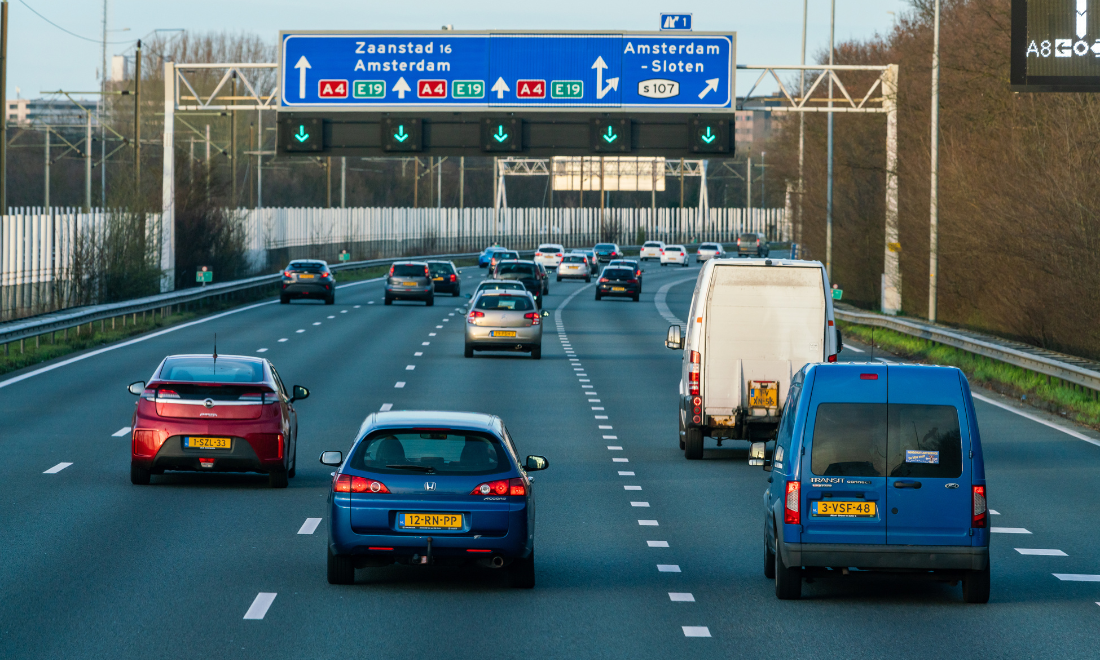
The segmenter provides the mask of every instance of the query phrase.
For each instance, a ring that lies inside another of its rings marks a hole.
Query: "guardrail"
[[[837,309],[833,309],[837,318],[846,322],[884,328],[932,341],[1013,365],[1037,373],[1100,392],[1100,371],[1064,361],[1069,359],[1085,364],[1094,364],[1089,361],[1069,356],[1059,360],[1056,353],[1022,345],[1016,349],[1011,343],[992,337],[983,337],[975,333],[955,331],[932,324],[866,312]]]

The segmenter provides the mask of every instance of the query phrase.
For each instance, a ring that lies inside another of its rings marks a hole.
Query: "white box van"
[[[824,266],[820,262],[771,259],[712,259],[704,263],[695,287],[686,332],[678,325],[670,326],[665,346],[683,350],[679,403],[680,445],[688,459],[702,458],[704,436],[716,438],[720,446],[723,439],[772,439],[780,419],[792,377],[807,363],[834,362],[843,345],[835,324],[830,287]]]

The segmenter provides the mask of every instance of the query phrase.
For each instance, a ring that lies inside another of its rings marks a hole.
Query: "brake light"
[[[372,479],[344,474],[340,474],[335,478],[333,486],[333,492],[352,493],[363,493],[390,494],[389,489],[381,482]]]
[[[388,277],[393,277],[394,273],[395,267],[394,265],[391,265],[391,269],[390,267],[388,274]]]
[[[784,513],[784,524],[800,524],[800,482],[796,481],[788,481],[786,485],[786,491]]]
[[[986,495],[986,487],[983,485],[973,485],[972,490],[972,528],[983,528],[987,527],[988,513]]]
[[[836,353],[828,356],[827,360],[829,363],[833,363],[837,362],[837,357]]]
[[[148,400],[154,400],[156,396],[156,390],[152,388],[145,388],[142,393],[141,398]]]
[[[526,485],[522,478],[510,478],[512,479],[493,481],[479,484],[469,495],[495,495],[526,496]]]
[[[610,279],[606,278],[602,278],[598,281],[601,283],[608,283]]]
[[[639,280],[635,279],[631,279],[626,282],[629,284],[637,284]]]
[[[287,278],[291,278],[293,273],[289,270],[285,270],[283,273],[283,277]]]
[[[524,315],[524,318],[530,321],[530,325],[534,326],[540,324],[540,316],[538,312],[529,312]]]
[[[161,389],[157,391],[157,396],[160,398],[170,398],[179,399],[180,397],[177,392],[167,389]]]
[[[562,253],[558,253],[555,255],[559,258],[563,257],[563,255]]]
[[[431,275],[428,267],[426,266],[425,265],[424,274],[425,277],[430,279]]]
[[[152,457],[155,456],[167,438],[167,432],[158,430],[134,430],[132,436],[132,452],[134,456]]]
[[[760,243],[760,239],[757,239],[756,241],[756,245],[758,245],[758,247]]]
[[[689,393],[694,396],[700,394],[700,366],[701,360],[699,352],[691,350],[690,355],[689,369],[688,373],[689,379]]]
[[[664,249],[659,249],[660,254],[664,255]]]
[[[453,283],[454,282],[456,282],[457,278],[456,274],[451,274],[449,277],[449,281]]]
[[[277,459],[282,459],[284,455],[284,450],[285,440],[284,435],[280,433],[277,437]]]
[[[471,324],[475,324],[476,323],[474,319],[481,318],[485,316],[484,312],[476,310],[472,310],[469,314],[467,318],[467,322]]]

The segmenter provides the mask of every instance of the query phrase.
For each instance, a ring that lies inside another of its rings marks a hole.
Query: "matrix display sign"
[[[1012,0],[1011,54],[1011,88],[1015,91],[1048,92],[1061,91],[1100,91],[1100,0]]]
[[[736,37],[731,33],[677,33],[415,32],[282,32],[280,36],[279,110],[360,111],[526,109],[620,109],[638,111],[730,111],[734,102]]]

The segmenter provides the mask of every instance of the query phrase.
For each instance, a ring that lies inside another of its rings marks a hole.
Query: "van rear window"
[[[821,476],[856,476],[881,477],[886,475],[887,431],[887,405],[866,403],[823,403],[818,406],[812,441],[811,458],[811,467],[813,474]]]
[[[906,404],[889,404],[889,477],[929,478],[956,478],[962,475],[962,457],[961,434],[957,410],[953,406]]]

